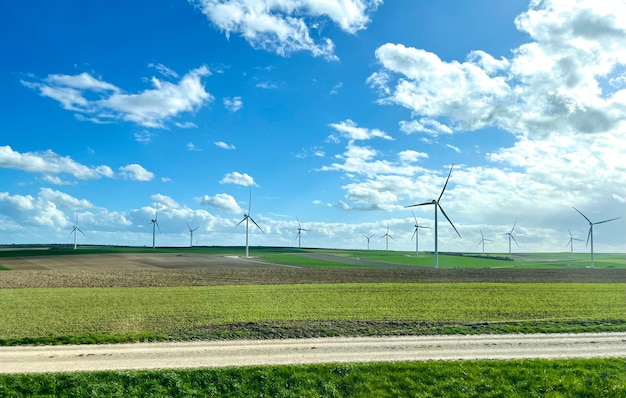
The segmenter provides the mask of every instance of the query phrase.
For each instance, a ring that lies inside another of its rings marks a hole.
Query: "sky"
[[[85,2],[76,0],[43,1],[0,1],[0,213],[0,244],[73,243],[72,227],[79,226],[78,243],[152,246],[152,218],[158,217],[157,246],[188,246],[193,228],[193,245],[245,245],[245,222],[237,225],[248,212],[262,230],[250,225],[250,246],[297,246],[298,225],[303,247],[366,249],[384,249],[388,230],[390,250],[415,250],[415,221],[424,228],[419,230],[419,250],[434,250],[434,206],[410,206],[438,199],[452,166],[452,173],[439,202],[461,237],[439,212],[439,251],[479,252],[482,231],[486,252],[508,252],[508,234],[515,224],[513,252],[567,252],[571,230],[575,252],[585,252],[589,225],[573,206],[594,222],[622,218],[594,226],[595,252],[626,252],[626,2],[603,0],[479,0],[468,2],[452,0],[186,0]]]

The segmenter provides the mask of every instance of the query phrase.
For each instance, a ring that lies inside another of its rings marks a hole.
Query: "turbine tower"
[[[367,240],[367,250],[370,250],[370,239],[375,235],[366,236],[368,235],[362,234],[362,236],[364,236]]]
[[[158,223],[158,203],[157,206],[154,219],[151,219],[152,227],[153,230],[152,248],[155,249],[155,242],[156,230],[158,227],[159,233],[161,232],[160,227]]]
[[[254,220],[251,216],[250,214],[251,208],[251,191],[250,191],[248,212],[244,215],[242,219],[236,226],[240,225],[241,223],[245,221],[246,231],[246,258],[250,257],[249,256],[249,221],[251,221],[260,231],[264,233],[264,232],[261,228]]]
[[[298,230],[296,238],[298,241],[298,248],[301,249],[301,232],[304,231],[309,231],[309,230],[302,228],[300,224],[299,220],[297,217],[298,227],[297,231]]]
[[[441,197],[442,197],[448,182],[454,165],[452,165],[450,169],[449,173],[443,188],[437,200],[433,200],[413,205],[405,206],[406,207],[414,207],[426,205],[434,205],[434,219],[435,241],[435,268],[438,268],[438,221],[437,223],[438,210],[440,210],[445,217],[453,228],[459,237],[462,237],[452,222],[443,209],[440,204]]]
[[[572,257],[573,255],[573,241],[584,241],[581,239],[574,238],[570,230],[568,229],[569,234],[570,238],[568,242],[565,246],[565,247],[570,246],[570,253]]]
[[[415,227],[411,240],[412,240],[414,236],[416,239],[416,250],[415,248],[416,257],[418,257],[419,253],[419,229],[422,228],[430,228],[428,227],[420,226],[416,217],[413,211],[411,211],[413,215],[415,222],[414,228]]]
[[[75,223],[71,232],[69,232],[74,234],[74,240],[73,249],[76,250],[77,248],[77,232],[79,232],[85,237],[84,233],[80,229],[78,226],[78,217],[76,213],[75,218]]]
[[[600,224],[619,219],[620,217],[610,219],[602,221],[596,222],[594,223],[581,212],[577,209],[574,206],[573,208],[587,220],[589,224],[589,230],[587,240],[587,244],[588,246],[590,240],[591,242],[591,268],[594,268],[594,255],[593,242],[594,244],[593,237],[593,226],[597,224]]]
[[[199,228],[199,226],[195,228],[192,228],[188,225],[190,224],[186,224],[189,230],[190,234],[190,243],[189,247],[192,247],[193,245],[193,232]]]
[[[390,237],[392,240],[396,240],[389,234],[389,225],[388,225],[386,234],[385,234],[378,239],[386,238],[386,249],[388,252],[388,241]]]
[[[513,235],[513,231],[516,225],[516,221],[515,220],[513,227],[510,232],[502,234],[503,235],[508,235],[509,253],[509,257],[512,257],[511,246],[511,240],[515,241],[516,245],[520,246],[519,245]]]
[[[482,252],[484,255],[485,251],[485,243],[486,241],[490,241],[491,243],[491,240],[485,238],[482,232],[480,229],[481,239],[476,246],[480,245],[482,242]]]

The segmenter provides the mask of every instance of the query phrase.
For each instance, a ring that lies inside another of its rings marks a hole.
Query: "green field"
[[[78,339],[99,334],[104,342],[118,336],[145,339],[216,337],[202,334],[216,326],[271,322],[370,321],[407,321],[464,325],[514,322],[535,324],[535,331],[548,331],[556,323],[572,324],[573,331],[585,330],[585,325],[595,328],[598,322],[607,322],[613,330],[626,330],[626,290],[622,284],[454,283],[358,283],[337,284],[308,284],[130,288],[74,288],[0,289],[3,321],[0,325],[0,341],[9,344],[22,341]]]
[[[402,265],[410,265],[430,267],[434,265],[434,255],[430,252],[421,252],[417,258],[413,252],[370,250],[308,249],[265,247],[250,247],[250,255],[269,262],[301,266],[329,268],[336,267],[355,267],[338,261],[321,260],[305,257],[301,254],[328,254],[334,256]],[[510,259],[507,254],[497,253],[483,255],[476,253],[439,253],[439,268],[511,268],[515,267],[538,268],[587,268],[590,264],[590,253],[564,253],[514,253]],[[0,270],[2,257],[9,257],[63,255],[153,253],[191,253],[213,255],[245,255],[245,247],[209,247],[175,248],[122,247],[110,246],[83,246],[75,250],[67,246],[54,246],[35,249],[29,248],[15,248],[11,250],[0,250]],[[597,268],[626,268],[626,253],[595,253],[593,265]]]
[[[342,364],[163,371],[137,371],[34,375],[0,375],[0,396],[7,397],[37,396],[54,397],[74,397],[78,396],[101,397],[119,396],[132,397],[158,396],[195,397],[368,397],[619,397],[626,396],[625,359],[620,358],[573,360],[465,361],[455,361],[399,363]]]

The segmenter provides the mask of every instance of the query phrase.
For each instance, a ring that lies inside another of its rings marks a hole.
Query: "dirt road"
[[[581,334],[478,335],[462,336],[423,336],[273,340],[210,341],[105,345],[38,346],[0,347],[0,373],[32,373],[144,369],[189,368],[264,365],[357,362],[496,359],[626,357],[626,333],[589,333]]]

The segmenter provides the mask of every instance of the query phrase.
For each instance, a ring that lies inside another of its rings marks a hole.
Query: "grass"
[[[0,344],[39,342],[107,342],[118,337],[125,341],[172,338],[195,338],[220,337],[204,332],[215,330],[219,326],[273,323],[279,324],[333,321],[340,322],[376,322],[403,321],[450,325],[494,325],[493,330],[507,332],[497,328],[504,323],[526,324],[528,332],[551,331],[555,322],[560,325],[557,331],[563,331],[563,325],[570,325],[571,331],[600,331],[597,325],[607,324],[610,330],[626,330],[626,290],[622,284],[456,283],[346,283],[336,284],[203,286],[193,287],[0,289],[3,316],[0,325]],[[376,334],[376,330],[366,333]]]
[[[385,397],[389,396],[420,397],[446,396],[451,397],[611,397],[626,396],[626,380],[623,376],[626,363],[624,358],[599,359],[488,361],[447,361],[396,363],[339,364],[212,369],[149,371],[98,372],[64,374],[0,375],[0,396],[7,397],[35,396],[52,397],[88,396],[92,397],[117,396],[176,396],[180,397],[217,396],[242,397]]]

